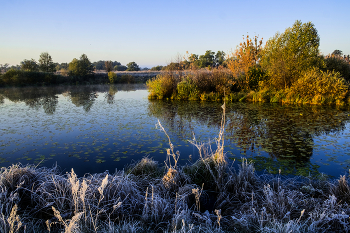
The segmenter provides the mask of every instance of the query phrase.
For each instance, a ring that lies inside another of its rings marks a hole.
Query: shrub
[[[150,177],[157,177],[161,175],[161,171],[158,166],[158,162],[151,159],[152,158],[144,157],[139,161],[135,163],[130,165],[126,172],[128,174],[132,174],[136,176],[140,176],[145,177],[145,176]]]
[[[5,85],[13,85],[18,86],[29,85],[44,84],[42,83],[49,84],[55,84],[60,82],[64,80],[59,80],[63,77],[62,76],[51,74],[53,73],[50,73],[29,71],[16,70],[12,69],[2,75],[0,83],[2,82],[4,86]]]
[[[210,172],[209,169],[215,171],[214,175],[218,175],[215,166],[215,162],[213,157],[209,157],[203,160],[198,160],[193,164],[190,166],[184,166],[183,168],[183,172],[188,175],[191,179],[192,182],[200,187],[203,185],[204,189],[209,190],[207,189],[214,190],[217,188],[214,180]],[[207,164],[209,168],[208,170]]]
[[[110,71],[109,73],[108,71],[108,78],[110,83],[112,84],[116,82],[117,78],[117,76],[114,72]]]
[[[248,71],[249,80],[248,81],[249,88],[252,90],[256,90],[259,86],[259,83],[266,80],[267,79],[267,75],[260,67],[254,66],[255,67],[251,67]]]
[[[317,69],[312,69],[312,70],[305,72],[303,76],[294,83],[286,92],[287,92],[285,100],[287,102],[305,103],[316,104],[335,104],[339,105],[343,104],[346,96],[348,92],[348,87],[344,79],[340,75],[339,73],[333,71],[331,72],[324,72]]]
[[[146,84],[150,93],[149,95],[149,99],[157,99],[170,98],[174,93],[176,96],[176,89],[179,78],[174,75],[176,74],[170,73],[166,73],[164,74],[158,75],[154,78],[150,80],[147,81]]]
[[[233,84],[235,84],[235,80],[232,74],[228,70],[222,69],[214,69],[211,71],[192,71],[190,76],[189,74],[188,76],[193,82],[196,86],[202,95],[202,93],[218,92],[222,96],[226,95],[230,95]]]
[[[119,78],[121,79],[117,79],[117,83],[126,83],[131,84],[129,83],[134,83],[136,82],[134,76],[130,75],[123,75]]]
[[[197,87],[190,78],[187,77],[187,78],[180,82],[177,86],[177,94],[176,98],[180,100],[187,100],[185,99],[192,100],[198,100],[199,98],[199,91]]]

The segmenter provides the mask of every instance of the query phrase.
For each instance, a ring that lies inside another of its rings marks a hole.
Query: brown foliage
[[[245,39],[243,36],[243,42],[237,47],[235,51],[232,55],[228,60],[227,65],[232,72],[235,77],[239,78],[239,84],[242,89],[249,89],[250,76],[248,71],[252,68],[257,66],[259,58],[259,54],[262,48],[262,39],[259,40],[257,35],[256,37],[250,39],[248,35]]]

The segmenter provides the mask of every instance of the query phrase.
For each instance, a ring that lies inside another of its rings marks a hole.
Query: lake
[[[153,158],[162,166],[166,157],[166,150],[169,146],[167,136],[155,126],[159,120],[167,132],[176,149],[180,152],[180,164],[192,163],[198,159],[198,150],[189,142],[195,135],[196,141],[207,142],[211,141],[211,147],[215,151],[215,139],[219,133],[222,116],[222,103],[212,102],[190,102],[147,100],[148,93],[145,84],[106,85],[6,88],[0,88],[0,166],[6,167],[16,163],[50,167],[58,166],[63,174],[73,169],[80,177],[86,173],[99,173],[107,170],[112,173],[146,156]],[[265,103],[226,103],[225,152],[230,161],[235,161],[234,166],[244,157],[253,161],[258,172],[277,174],[280,168],[283,175],[316,175],[322,172],[334,178],[349,173],[350,163],[350,112],[348,108],[321,106],[286,105]]]

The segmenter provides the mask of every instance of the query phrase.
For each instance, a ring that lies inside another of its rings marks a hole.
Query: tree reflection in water
[[[82,107],[86,112],[90,111],[99,92],[106,93],[105,96],[107,103],[112,104],[114,103],[114,97],[118,90],[127,91],[133,91],[137,89],[145,89],[145,85],[141,84],[139,85],[95,85],[73,86],[38,87],[27,87],[5,88],[0,88],[0,104],[4,104],[4,99],[8,99],[12,102],[24,102],[28,106],[33,109],[38,110],[42,107],[46,114],[53,114],[55,111],[58,103],[57,96],[61,94],[67,97],[70,97],[72,103],[77,107]]]
[[[340,132],[345,129],[345,124],[350,121],[347,113],[337,108],[317,106],[288,106],[278,104],[232,103],[227,104],[226,116],[227,122],[225,131],[226,145],[234,146],[239,148],[241,155],[245,155],[251,159],[256,163],[256,167],[262,170],[267,169],[271,172],[277,173],[279,169],[283,167],[286,173],[305,175],[317,173],[317,165],[311,164],[310,159],[313,154],[314,146],[314,136],[323,135]],[[149,114],[159,118],[165,127],[174,131],[183,138],[191,138],[193,128],[192,123],[196,122],[218,132],[221,118],[220,103],[176,102],[178,101],[152,101],[149,105]],[[268,152],[269,158],[258,156],[264,152]]]
[[[106,99],[108,104],[114,104],[114,97],[118,90],[117,89],[115,85],[110,85],[109,88],[108,93],[107,91],[105,95],[105,99]]]
[[[5,97],[4,96],[0,94],[0,105],[3,104],[4,104]]]

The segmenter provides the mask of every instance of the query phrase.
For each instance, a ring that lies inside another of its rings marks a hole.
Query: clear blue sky
[[[8,63],[12,65],[18,64],[25,59],[39,59],[40,52],[48,52],[56,63],[68,62],[84,53],[89,57],[90,61],[107,60],[118,61],[125,65],[130,61],[134,61],[142,67],[151,67],[157,65],[164,65],[176,59],[178,55],[182,56],[187,52],[198,54],[204,54],[206,50],[230,52],[242,41],[242,36],[248,34],[252,36],[257,35],[264,38],[264,43],[277,32],[283,32],[286,28],[291,27],[296,20],[300,20],[304,23],[310,21],[315,25],[320,37],[320,51],[324,54],[330,53],[336,49],[342,50],[344,54],[350,54],[350,20],[349,16],[350,0],[333,1],[325,0],[261,1],[227,1],[219,0],[215,1],[151,0],[146,1],[126,0],[121,1],[95,0],[68,1],[42,0],[0,0],[0,19],[1,23],[0,42],[0,64]]]

